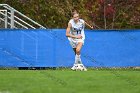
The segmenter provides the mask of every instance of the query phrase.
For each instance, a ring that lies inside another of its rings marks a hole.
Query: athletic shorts
[[[84,40],[82,39],[76,39],[68,38],[68,39],[70,42],[70,44],[72,48],[76,48],[79,42],[82,42],[84,46]]]

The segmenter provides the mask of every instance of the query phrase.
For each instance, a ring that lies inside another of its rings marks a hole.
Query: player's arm
[[[73,38],[77,38],[78,39],[83,37],[81,35],[75,36],[71,34],[70,35],[70,30],[72,26],[70,25],[72,24],[68,23],[68,26],[66,30],[66,36],[69,37]]]
[[[89,27],[91,29],[93,29],[93,26],[89,25],[86,21],[85,24],[85,25]]]

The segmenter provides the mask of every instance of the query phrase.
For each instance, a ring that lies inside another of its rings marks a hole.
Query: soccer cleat
[[[77,70],[77,66],[78,68],[77,64],[74,64],[72,68],[70,69],[73,70]]]
[[[78,70],[81,71],[87,71],[87,70],[84,66],[83,64],[74,64],[72,68],[71,69],[71,70],[78,71]]]
[[[72,67],[71,70],[76,70],[76,68],[74,67]]]

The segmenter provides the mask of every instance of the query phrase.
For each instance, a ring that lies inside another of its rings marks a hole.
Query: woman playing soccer
[[[77,70],[77,67],[80,66],[82,67],[84,71],[88,71],[87,70],[82,63],[80,56],[80,52],[82,47],[84,43],[85,36],[84,31],[85,25],[86,25],[92,29],[93,29],[93,27],[86,23],[83,19],[79,19],[79,15],[75,10],[72,14],[72,19],[69,21],[68,26],[66,30],[66,37],[67,35],[69,42],[70,40],[70,45],[71,45],[75,53],[75,62],[72,68],[70,69],[75,70]]]

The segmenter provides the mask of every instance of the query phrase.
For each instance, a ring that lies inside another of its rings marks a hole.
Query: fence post
[[[15,10],[11,9],[11,29],[15,28],[14,27],[14,11]]]
[[[7,29],[7,10],[5,10],[5,29]]]

